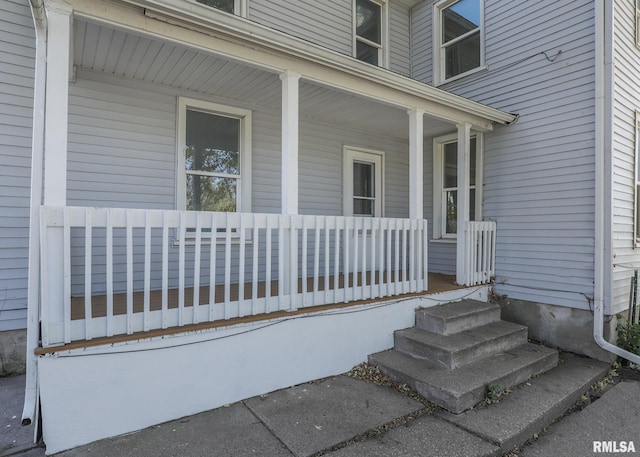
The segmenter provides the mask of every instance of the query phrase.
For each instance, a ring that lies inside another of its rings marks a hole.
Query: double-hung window
[[[444,0],[434,5],[434,83],[439,84],[457,78],[484,67],[484,51],[483,0]]]
[[[387,27],[386,0],[354,0],[354,55],[357,59],[374,65],[386,67]]]
[[[179,98],[179,111],[178,192],[178,208],[184,210],[225,212],[250,211],[250,174],[251,111],[195,100]]]
[[[458,193],[458,180],[457,137],[455,135],[435,139],[434,144],[434,238],[455,238],[457,233]],[[470,168],[469,172],[470,184],[468,199],[469,199],[469,220],[481,220],[482,160],[482,136],[478,134],[471,137],[470,146]]]
[[[232,14],[243,16],[245,16],[246,4],[246,0],[194,0],[198,3]]]

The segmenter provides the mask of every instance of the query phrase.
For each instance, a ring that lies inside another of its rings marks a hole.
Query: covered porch
[[[46,94],[35,102],[43,105],[42,152],[44,178],[35,176],[33,189],[37,199],[41,182],[43,191],[32,217],[32,273],[42,279],[33,286],[30,306],[38,308],[44,348],[94,339],[286,311],[429,291],[430,226],[425,216],[428,171],[424,162],[424,143],[437,135],[454,132],[457,139],[457,226],[461,228],[455,247],[456,283],[469,286],[490,282],[495,265],[495,223],[470,221],[470,145],[473,132],[490,132],[495,122],[509,123],[511,116],[412,81],[392,73],[216,11],[201,15],[166,1],[134,6],[117,3],[93,4],[73,0],[62,4],[47,1],[47,57]],[[232,212],[189,207],[190,175],[209,176],[199,170],[185,170],[185,118],[189,110],[238,119],[240,134],[237,171],[210,175],[216,179],[234,180]],[[366,164],[376,185],[356,189],[354,164]]]

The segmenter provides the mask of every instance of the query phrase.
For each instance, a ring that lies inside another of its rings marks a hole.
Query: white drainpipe
[[[596,343],[605,350],[640,365],[640,356],[629,352],[605,340],[603,333],[604,322],[605,288],[605,268],[611,268],[611,257],[608,247],[607,235],[611,233],[610,219],[610,206],[611,200],[608,196],[607,189],[612,181],[606,177],[611,175],[604,157],[612,152],[612,146],[610,136],[612,129],[612,122],[608,105],[612,99],[612,74],[606,72],[612,72],[614,12],[613,2],[606,0],[595,0],[595,50],[596,82],[595,86],[596,94],[595,151],[595,253],[594,276],[594,328],[593,333]]]
[[[35,28],[36,43],[32,145],[31,180],[29,236],[28,293],[26,374],[25,397],[21,424],[26,425],[37,422],[39,396],[38,391],[38,361],[35,351],[39,344],[40,320],[39,312],[40,302],[40,259],[39,255],[40,245],[40,208],[42,201],[44,137],[45,89],[46,77],[47,23],[43,0],[29,0]],[[34,442],[37,436],[38,428],[36,425],[34,433]]]

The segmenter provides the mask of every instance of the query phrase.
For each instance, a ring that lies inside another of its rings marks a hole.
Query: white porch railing
[[[466,241],[465,245],[466,249],[464,257],[465,273],[465,286],[472,286],[489,283],[495,275],[496,223],[491,221],[476,222],[471,220],[467,225],[465,232]]]
[[[256,315],[326,304],[371,299],[427,290],[427,222],[423,220],[268,214],[211,213],[109,208],[43,207],[41,220],[42,296],[42,342],[45,347],[83,340]]]

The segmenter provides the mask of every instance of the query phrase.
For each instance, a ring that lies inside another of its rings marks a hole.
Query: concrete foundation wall
[[[0,332],[0,376],[10,376],[25,373],[26,347],[26,330],[9,330]]]
[[[608,352],[598,346],[593,337],[593,315],[591,311],[558,306],[521,300],[509,299],[502,299],[500,303],[502,310],[502,319],[527,326],[529,330],[529,338],[542,342],[546,345],[556,347],[563,350],[609,362],[615,360],[615,355]],[[615,345],[617,320],[615,316],[605,316],[604,337]]]
[[[43,435],[48,455],[100,439],[131,432],[159,423],[198,413],[260,394],[320,378],[345,372],[367,359],[367,355],[393,347],[393,331],[415,325],[415,308],[432,306],[467,297],[485,301],[487,297],[487,287],[479,287],[474,290],[464,289],[408,299],[378,303],[220,329],[148,340],[65,351],[39,358],[39,380],[41,399]]]

